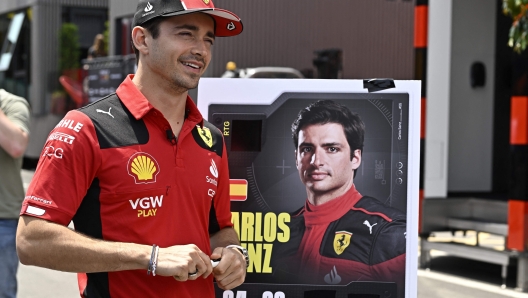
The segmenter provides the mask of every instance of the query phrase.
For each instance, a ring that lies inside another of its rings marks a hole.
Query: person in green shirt
[[[17,287],[16,275],[18,266],[18,257],[16,251],[16,232],[19,214],[24,196],[24,190],[21,176],[22,158],[24,154],[28,143],[29,131],[29,108],[28,103],[24,98],[11,94],[0,88],[0,265],[0,297],[12,298],[16,297]]]

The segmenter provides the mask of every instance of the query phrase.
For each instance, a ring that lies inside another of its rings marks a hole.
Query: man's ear
[[[140,53],[144,54],[148,53],[148,46],[146,41],[148,32],[147,33],[147,29],[144,28],[139,26],[137,26],[133,28],[132,33],[132,41],[135,47]]]
[[[361,164],[362,156],[361,158],[361,153],[362,153],[360,149],[355,149],[353,153],[353,157],[351,163],[352,161],[352,166],[354,170],[358,168]]]

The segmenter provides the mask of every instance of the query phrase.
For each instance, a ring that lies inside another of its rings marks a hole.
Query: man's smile
[[[192,59],[194,60],[180,60],[180,63],[184,65],[186,69],[190,70],[191,72],[198,73],[204,68],[205,63]]]
[[[312,180],[313,180],[319,181],[324,179],[329,176],[330,176],[328,172],[322,171],[312,171],[308,173],[308,177],[312,178]]]

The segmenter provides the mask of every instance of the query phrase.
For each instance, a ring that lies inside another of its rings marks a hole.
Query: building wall
[[[449,142],[448,177],[448,192],[488,192],[492,190],[492,171],[494,86],[495,54],[496,0],[455,0],[453,4],[451,66],[450,75]],[[472,63],[481,61],[485,65],[486,73],[486,83],[484,87],[473,89],[470,85],[470,68]]]
[[[427,134],[425,159],[425,197],[447,197],[448,192],[492,192],[494,93],[495,49],[495,35],[497,0],[430,0],[429,19],[429,45],[427,83]],[[470,85],[470,70],[472,63],[481,61],[486,67],[486,83],[484,87],[473,89]]]
[[[116,48],[120,49],[122,45],[116,44],[116,26],[121,26],[118,24],[116,24],[116,20],[123,18],[129,18],[133,17],[138,1],[122,0],[109,0],[109,18],[111,26],[110,27],[110,34],[109,38],[110,44],[109,49],[109,53],[113,54],[116,53]]]
[[[218,39],[215,47],[223,49],[217,51],[212,71],[212,76],[218,76],[222,74],[228,61],[233,60],[241,67],[270,66],[287,66],[299,69],[313,69],[312,61],[315,56],[313,51],[328,48],[339,48],[343,50],[343,78],[350,79],[382,77],[388,77],[396,79],[412,79],[414,70],[413,55],[414,2],[410,1],[364,0],[355,1],[345,0],[313,1],[299,0],[280,1],[276,0],[256,1],[221,0],[217,2],[240,16],[244,23],[244,32],[231,40]]]
[[[37,0],[3,0],[1,1],[0,2],[0,13],[10,12],[17,9],[26,8],[33,5],[39,1]]]
[[[217,38],[214,48],[214,57],[206,76],[219,77],[225,70],[225,66],[228,61],[235,61],[239,67],[274,66],[286,66],[298,69],[315,69],[311,62],[315,58],[314,51],[331,48],[339,48],[343,50],[343,78],[349,79],[383,77],[398,79],[412,79],[414,70],[413,57],[413,47],[414,5],[413,1],[363,0],[329,0],[325,1],[307,0],[292,0],[284,1],[274,0],[260,1],[216,0],[214,5],[233,11],[243,20],[244,32],[237,37],[225,38]],[[134,14],[137,1],[123,0],[110,0],[110,18],[129,16]]]
[[[38,117],[45,113],[51,102],[51,94],[52,90],[48,86],[53,86],[52,82],[47,82],[52,73],[57,73],[58,58],[58,42],[50,42],[53,41],[58,41],[58,29],[61,25],[61,5],[53,3],[38,3],[33,6],[32,37],[31,41],[32,45],[31,54],[32,67],[31,72],[31,76],[32,88],[30,88],[30,101],[32,105],[33,114]]]
[[[447,172],[448,156],[452,153],[448,151],[449,137],[449,119],[450,89],[452,26],[452,2],[457,0],[429,0],[428,33],[427,74],[427,98],[425,152],[424,197],[447,197]]]

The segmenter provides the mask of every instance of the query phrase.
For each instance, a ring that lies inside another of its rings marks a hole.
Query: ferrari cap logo
[[[156,183],[156,177],[160,170],[159,164],[150,154],[142,152],[138,152],[131,156],[128,162],[127,168],[128,170],[128,174],[134,178],[136,184],[141,184]]]
[[[210,0],[203,0],[203,1],[207,6],[210,2]]]
[[[213,145],[213,141],[211,132],[209,128],[205,127],[203,127],[203,129],[198,125],[196,126],[201,139],[203,140],[207,146],[211,148]]]
[[[353,234],[349,232],[345,231],[338,231],[336,232],[335,233],[335,237],[333,243],[335,252],[339,255],[343,253],[345,249],[349,246],[351,238]]]

